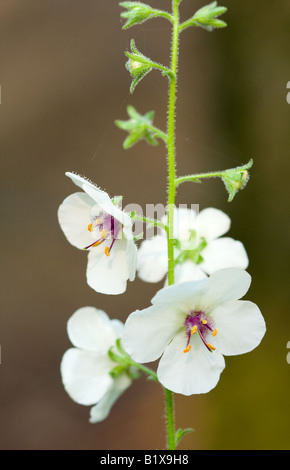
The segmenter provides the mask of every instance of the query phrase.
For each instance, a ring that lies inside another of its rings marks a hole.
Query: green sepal
[[[121,355],[128,360],[131,361],[131,359],[127,352],[126,352],[122,346],[121,342],[121,338],[118,338],[116,341],[116,346]]]
[[[235,196],[237,192],[245,187],[249,179],[249,175],[248,170],[253,166],[253,160],[251,159],[248,163],[242,166],[237,167],[233,169],[226,170],[221,177],[224,183],[229,195],[228,202],[231,202]]]
[[[152,126],[154,117],[154,111],[150,111],[144,115],[139,114],[134,108],[134,107],[129,105],[127,108],[127,112],[130,118],[130,119],[126,121],[116,120],[115,123],[119,128],[130,133],[123,143],[123,148],[128,149],[141,140],[145,139],[149,145],[155,146],[158,145],[158,140],[154,136],[154,131],[148,128],[148,126]]]
[[[112,346],[108,351],[108,355],[110,359],[114,362],[115,362],[123,367],[127,366],[127,359],[123,358],[125,357],[120,356],[113,351],[113,347],[115,346]]]
[[[114,367],[109,373],[113,379],[115,379],[121,375],[125,370],[125,367],[121,365],[117,365],[119,366]]]
[[[223,21],[216,18],[221,15],[227,11],[227,7],[221,7],[217,5],[217,1],[215,1],[210,4],[205,6],[198,10],[190,20],[186,21],[186,25],[198,26],[203,28],[211,32],[215,28],[222,28],[228,25]]]
[[[140,372],[136,367],[130,366],[132,367],[128,367],[125,371],[128,377],[133,380],[138,379],[140,376]]]
[[[194,432],[194,430],[193,428],[189,428],[185,429],[180,428],[176,431],[175,436],[175,440],[176,446],[180,443],[181,439],[187,434],[191,432]]]
[[[201,237],[197,247],[196,244],[197,234],[195,230],[192,229],[190,239],[187,243],[188,247],[182,250],[182,243],[178,240],[173,241],[175,245],[181,252],[174,261],[174,265],[182,264],[186,261],[189,260],[196,264],[201,264],[204,260],[201,254],[202,250],[208,245],[204,237]]]
[[[117,196],[113,198],[112,199],[112,203],[116,206],[118,206],[122,200],[123,198],[123,196]]]

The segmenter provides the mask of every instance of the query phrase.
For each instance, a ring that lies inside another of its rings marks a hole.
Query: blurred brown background
[[[3,0],[0,9],[1,33],[1,204],[2,214],[1,247],[2,263],[0,340],[1,346],[1,416],[0,447],[6,449],[156,449],[165,447],[163,397],[159,386],[144,379],[138,380],[116,404],[107,420],[94,426],[88,423],[89,409],[73,402],[63,389],[59,371],[61,356],[70,345],[66,332],[66,321],[76,309],[85,305],[93,305],[124,321],[133,310],[146,307],[160,285],[145,284],[137,279],[122,296],[104,296],[91,290],[85,281],[86,255],[67,243],[57,223],[57,208],[64,198],[77,189],[64,174],[68,169],[85,175],[113,195],[124,194],[124,204],[166,203],[165,147],[150,148],[143,142],[125,152],[121,146],[126,135],[113,124],[115,119],[127,119],[126,106],[131,103],[141,114],[155,108],[157,126],[166,129],[167,81],[154,70],[138,86],[133,96],[129,94],[130,77],[124,66],[130,39],[134,38],[140,51],[165,64],[169,64],[170,25],[165,20],[154,20],[125,31],[121,31],[120,10],[117,0]],[[217,387],[208,394],[190,397],[176,396],[176,427],[195,427],[195,432],[183,439],[180,449],[290,449],[290,364],[286,362],[287,344],[290,339],[288,272],[289,266],[289,146],[290,105],[286,100],[290,69],[290,0],[234,0],[223,0],[222,4],[230,9],[224,17],[229,28],[209,33],[201,29],[188,29],[181,35],[181,43],[177,116],[177,168],[179,174],[224,169],[246,163],[252,156],[254,164],[248,186],[229,205],[222,182],[214,180],[199,185],[187,184],[180,187],[177,203],[199,203],[201,209],[210,205],[226,211],[233,221],[229,236],[243,241],[250,257],[249,273],[254,277],[247,298],[258,304],[266,319],[268,331],[260,347],[246,355],[226,358],[227,366]],[[181,14],[184,20],[206,3],[199,0],[183,0]],[[151,0],[150,4],[160,8],[170,8],[169,0]]]

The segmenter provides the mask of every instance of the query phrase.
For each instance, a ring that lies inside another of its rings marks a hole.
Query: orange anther
[[[106,237],[107,233],[105,229],[102,229],[101,232],[101,236],[104,240]]]
[[[191,345],[189,345],[182,351],[185,353],[189,352],[191,348]]]
[[[96,246],[100,245],[101,241],[100,239],[99,241],[98,241],[91,245],[92,247],[96,247]]]
[[[88,231],[92,232],[93,230],[93,225],[91,222],[88,226]]]
[[[217,332],[217,328],[215,328],[214,332],[213,330],[212,336],[216,336]]]
[[[203,319],[202,318],[202,322],[204,325],[207,324],[207,320]]]
[[[191,334],[192,334],[196,333],[197,329],[197,328],[196,324],[195,326],[193,326],[191,330]]]
[[[206,343],[209,348],[209,349],[213,350],[217,349],[209,343]]]
[[[109,247],[106,247],[104,251],[104,252],[106,256],[110,256],[110,251]]]

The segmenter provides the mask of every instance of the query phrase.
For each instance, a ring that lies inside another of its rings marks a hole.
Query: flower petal
[[[190,232],[196,228],[196,221],[197,215],[195,211],[191,209],[181,207],[174,210],[174,237],[181,241],[188,241],[190,237]]]
[[[152,239],[144,240],[138,250],[137,257],[137,269],[139,278],[143,281],[153,283],[158,282],[162,280],[166,274],[168,269],[167,250],[167,245],[166,238],[160,235],[155,235]]]
[[[213,208],[206,208],[200,212],[197,216],[196,225],[197,223],[197,231],[200,237],[204,237],[208,241],[212,240],[219,237],[224,234],[229,230],[231,222],[230,218],[226,214],[220,210]]]
[[[153,305],[160,306],[169,306],[177,312],[182,312],[186,315],[191,310],[200,310],[209,313],[218,305],[229,300],[236,300],[242,297],[247,291],[250,285],[251,277],[246,271],[238,268],[226,268],[214,272],[211,276],[201,280],[185,282],[165,287],[158,292],[151,301]]]
[[[158,378],[162,385],[173,392],[187,395],[206,393],[216,386],[219,380],[220,375],[225,366],[225,362],[223,356],[215,351],[213,353],[209,352],[198,336],[191,339],[192,349],[185,354],[183,351],[186,345],[186,337],[184,331],[175,337],[171,343],[167,346],[158,366],[157,373]]]
[[[104,397],[100,401],[98,404],[91,408],[90,413],[90,423],[95,423],[103,421],[109,414],[111,409],[114,404],[122,394],[131,384],[131,380],[124,374],[122,374],[114,380],[114,382]]]
[[[65,175],[69,177],[73,182],[75,184],[86,192],[93,200],[97,202],[100,201],[104,203],[104,204],[108,203],[107,204],[111,203],[110,197],[109,197],[107,193],[99,188],[93,183],[88,179],[77,174],[69,172],[66,172]]]
[[[239,268],[225,268],[214,272],[208,279],[208,285],[204,297],[200,306],[204,311],[212,311],[215,307],[224,302],[231,300],[237,300],[244,296],[250,287],[251,277],[247,272]]]
[[[208,281],[209,277],[205,279],[194,281],[184,282],[165,287],[157,292],[151,301],[152,304],[158,306],[169,306],[177,312],[182,312],[186,316],[189,311],[193,309],[196,304],[197,306],[206,295],[207,291]]]
[[[137,248],[134,242],[134,241],[129,239],[127,242],[127,251],[126,255],[127,263],[129,270],[129,276],[130,282],[134,280],[136,275],[137,261]]]
[[[95,202],[91,197],[84,193],[74,193],[66,198],[59,207],[58,212],[58,218],[60,226],[69,242],[74,246],[81,249],[93,242],[92,236],[87,228],[90,221],[90,217],[92,208],[95,204]]]
[[[128,265],[127,258],[127,241],[124,237],[121,241],[117,239],[110,253],[110,256],[106,256],[103,249],[105,246],[104,242],[101,246],[91,249],[88,255],[87,276],[88,285],[97,292],[114,295],[120,294],[125,292],[131,269]]]
[[[116,339],[121,338],[121,337],[123,334],[124,326],[123,322],[118,319],[112,319],[110,323],[111,323],[111,327],[112,327],[115,333]]]
[[[103,398],[112,384],[113,380],[109,373],[110,370],[114,367],[114,363],[106,356],[91,352],[75,348],[71,348],[65,352],[61,362],[61,374],[64,387],[72,399],[78,403],[84,405],[93,405]]]
[[[241,242],[228,237],[224,237],[219,239],[213,240],[209,242],[202,252],[202,256],[204,260],[199,266],[202,269],[209,274],[210,274],[219,269],[231,267],[237,267],[245,270],[248,266],[249,262],[247,254],[243,244]]]
[[[218,332],[219,348],[221,353],[227,355],[234,355],[246,353],[256,348],[261,341],[266,331],[265,321],[257,305],[249,301],[230,301],[218,306],[212,313]]]
[[[79,348],[100,353],[101,354],[106,354],[117,338],[116,334],[110,319],[104,311],[89,306],[87,307],[83,307],[77,310],[69,319],[67,325],[68,336],[73,345]]]
[[[184,316],[179,317],[170,308],[158,307],[150,307],[141,311],[135,311],[129,316],[125,324],[122,342],[124,348],[131,357],[136,361],[142,363],[150,362],[156,360],[162,353],[167,345],[182,326],[184,321]]]
[[[95,186],[90,180],[75,173],[70,172],[66,172],[65,175],[69,177],[75,185],[83,189],[84,184],[91,185],[92,187],[96,187]]]
[[[181,264],[177,264],[175,268],[175,283],[178,283],[199,280],[207,278],[207,276],[200,266],[202,265],[197,265],[191,261],[189,260],[188,260]]]

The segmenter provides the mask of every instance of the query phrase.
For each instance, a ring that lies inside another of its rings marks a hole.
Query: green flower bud
[[[205,6],[198,10],[192,18],[186,22],[187,26],[198,26],[203,28],[207,30],[207,31],[211,31],[215,28],[222,28],[228,25],[223,21],[216,18],[221,15],[227,11],[227,7],[218,7],[216,0],[210,4]]]
[[[128,70],[133,78],[142,77],[143,77],[144,74],[151,70],[151,67],[136,60],[129,59],[126,65],[127,70]]]
[[[154,10],[148,5],[138,2],[126,1],[128,2],[121,2],[119,5],[122,7],[127,9],[128,11],[121,13],[121,18],[125,18],[127,21],[122,29],[127,29],[135,24],[142,23],[148,19],[154,14]]]
[[[248,164],[234,169],[226,170],[222,176],[222,179],[229,194],[228,202],[232,201],[237,192],[245,187],[249,179],[249,174],[248,169],[252,166],[253,162],[251,159]]]

